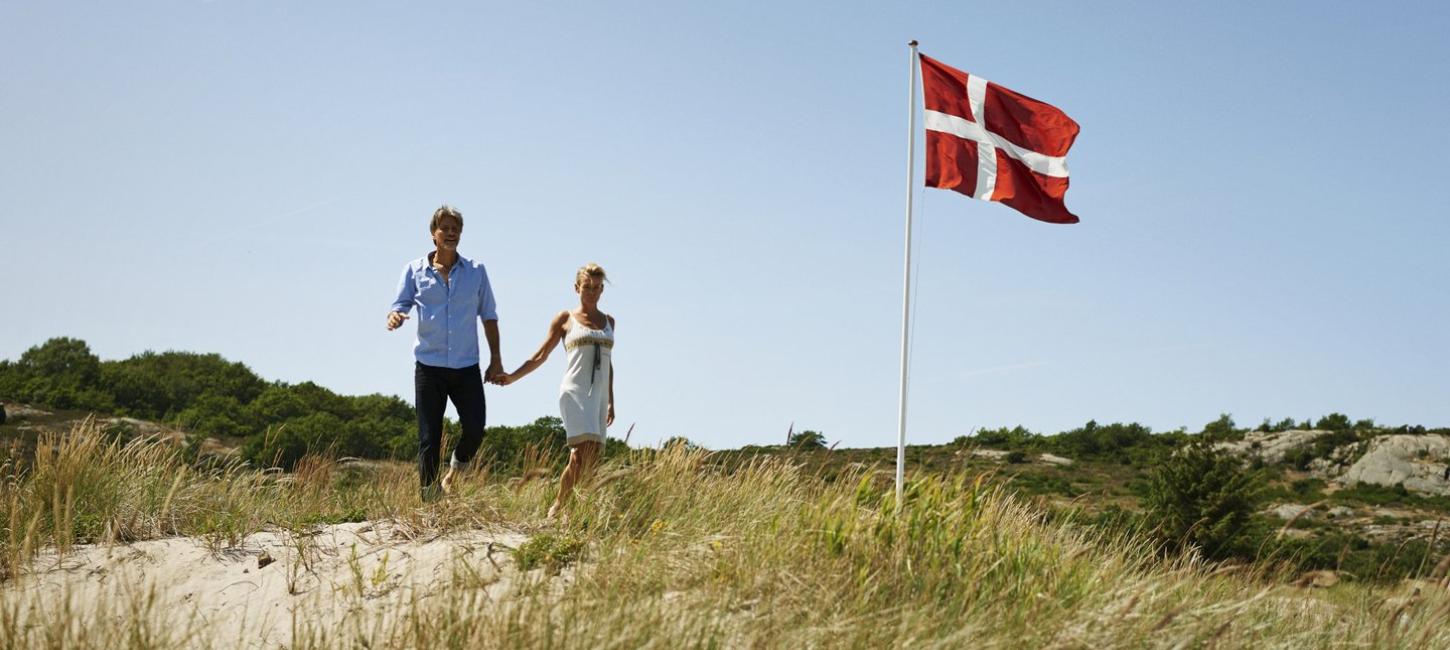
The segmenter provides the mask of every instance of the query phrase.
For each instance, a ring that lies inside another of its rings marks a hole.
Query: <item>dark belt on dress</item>
[[[601,362],[600,357],[600,345],[596,340],[593,344],[594,352],[593,364],[591,368],[591,386],[594,382],[596,373],[599,370]]]

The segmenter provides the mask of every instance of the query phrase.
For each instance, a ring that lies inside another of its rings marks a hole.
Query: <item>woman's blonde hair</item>
[[[576,273],[575,287],[581,286],[584,280],[591,277],[602,281],[607,281],[607,276],[605,271],[601,266],[596,263],[590,262],[579,268]]]

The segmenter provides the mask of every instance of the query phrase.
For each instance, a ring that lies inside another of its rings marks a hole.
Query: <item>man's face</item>
[[[461,236],[462,226],[458,219],[451,217],[444,217],[438,220],[437,228],[432,233],[433,242],[438,249],[456,253],[457,246]]]

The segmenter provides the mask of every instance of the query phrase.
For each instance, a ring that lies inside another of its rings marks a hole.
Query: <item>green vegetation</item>
[[[380,570],[367,571],[353,550],[354,577],[325,591],[343,618],[319,622],[303,607],[284,620],[292,647],[892,647],[905,644],[935,647],[1444,647],[1450,643],[1450,597],[1442,588],[1410,593],[1365,581],[1317,591],[1295,587],[1269,565],[1231,568],[1205,562],[1194,552],[1166,554],[1136,530],[1131,513],[1105,511],[1098,519],[1067,511],[1046,511],[975,470],[910,474],[904,502],[871,468],[844,469],[828,478],[810,463],[837,452],[788,452],[745,459],[674,447],[668,452],[633,451],[608,458],[595,479],[582,484],[567,524],[542,520],[554,486],[492,474],[463,483],[456,497],[419,505],[406,462],[344,463],[306,456],[285,476],[235,466],[221,471],[195,469],[178,446],[141,437],[125,444],[90,429],[39,439],[33,460],[10,460],[0,480],[0,561],[0,643],[8,647],[110,647],[165,648],[230,646],[249,636],[222,624],[226,618],[193,607],[170,607],[185,594],[117,587],[113,596],[81,603],[29,585],[54,571],[52,560],[31,564],[42,550],[64,554],[81,541],[122,542],[176,534],[201,536],[224,558],[255,532],[279,527],[296,545],[298,558],[327,551],[309,542],[316,522],[357,519],[390,520],[410,537],[434,538],[464,529],[501,528],[527,534],[509,562],[495,563],[507,580],[483,579],[484,551],[432,583],[425,598],[375,599],[393,578]],[[1436,558],[1408,545],[1385,563],[1428,574]],[[307,572],[306,560],[281,559],[272,571]],[[1340,546],[1308,550],[1327,563]],[[261,571],[250,557],[229,566]],[[1373,562],[1354,569],[1373,577]],[[567,577],[548,570],[568,565]]]
[[[1334,412],[1318,419],[1265,421],[1259,432],[1315,427],[1328,433],[1273,462],[1229,457],[1212,446],[1248,435],[1225,413],[1194,435],[1182,430],[1155,433],[1139,423],[1089,423],[1058,434],[1040,434],[1018,426],[979,430],[943,446],[909,446],[905,455],[913,484],[955,495],[916,515],[948,527],[900,530],[890,520],[890,471],[895,449],[828,449],[824,434],[809,429],[791,434],[789,443],[709,453],[677,435],[659,452],[631,451],[618,439],[608,440],[605,489],[582,492],[583,514],[561,530],[537,534],[513,556],[519,568],[614,566],[618,558],[600,552],[635,554],[637,545],[692,557],[701,547],[660,541],[695,535],[721,543],[756,539],[757,525],[839,559],[804,566],[858,572],[873,581],[886,569],[918,572],[917,588],[946,589],[970,579],[996,580],[988,569],[950,550],[959,567],[920,568],[925,559],[887,566],[863,556],[872,543],[888,554],[937,553],[957,542],[982,554],[982,511],[948,512],[988,497],[1031,520],[1031,535],[1070,535],[1094,550],[1106,541],[1133,546],[1138,570],[1204,560],[1242,566],[1261,583],[1278,584],[1306,570],[1329,570],[1351,583],[1387,584],[1404,578],[1443,577],[1450,530],[1432,535],[1424,523],[1450,513],[1450,498],[1414,494],[1403,488],[1360,485],[1337,489],[1304,470],[1340,462],[1380,434],[1450,433],[1417,426],[1386,427]],[[488,429],[478,460],[489,478],[472,496],[489,507],[462,518],[418,504],[411,458],[416,452],[414,411],[405,400],[381,395],[345,397],[311,383],[266,382],[242,365],[211,354],[147,352],[121,361],[100,361],[81,340],[54,339],[29,350],[16,362],[0,361],[0,399],[68,410],[70,421],[89,411],[165,422],[186,432],[173,444],[142,437],[131,420],[112,420],[83,429],[85,441],[18,436],[14,421],[4,427],[6,447],[0,450],[0,477],[5,487],[1,573],[18,571],[37,549],[193,534],[222,549],[267,525],[300,530],[324,524],[382,519],[413,521],[421,529],[492,525],[536,526],[529,501],[546,502],[550,477],[564,458],[564,431],[557,417]],[[694,586],[720,580],[748,592],[745,580],[762,580],[761,574],[730,569],[725,578],[699,568],[680,574],[645,573]],[[788,504],[741,503],[730,480],[752,482],[771,474],[760,498],[788,498]],[[627,477],[664,470],[658,458],[672,458],[669,472],[696,472],[718,483],[669,475],[666,488],[640,484]],[[1287,521],[1265,511],[1282,503],[1313,504],[1308,513]],[[683,490],[699,489],[739,506],[729,514]],[[872,589],[837,584],[865,602],[883,604]],[[838,619],[792,609],[795,623]],[[782,628],[768,627],[771,642],[800,641]],[[882,538],[878,535],[939,535],[934,541]],[[1070,467],[1043,462],[1041,454],[1066,456]],[[871,618],[853,602],[837,612]],[[820,586],[833,580],[802,574],[799,578]],[[212,454],[219,443],[240,453]],[[259,473],[265,467],[283,467],[286,474]],[[901,593],[905,582],[879,587]],[[860,631],[863,644],[882,639]],[[929,610],[933,601],[906,599]],[[645,588],[625,579],[624,588]]]
[[[1222,559],[1242,553],[1237,544],[1243,537],[1254,503],[1249,474],[1241,470],[1241,460],[1216,448],[1208,440],[1200,438],[1164,458],[1151,473],[1150,486],[1145,503],[1149,522],[1154,526],[1154,531],[1169,549],[1179,550],[1190,545],[1199,549],[1209,558]]]
[[[584,547],[584,540],[574,535],[563,535],[544,532],[536,534],[516,549],[513,555],[514,560],[520,569],[526,571],[541,567],[548,573],[556,574],[564,567],[574,562],[579,556]]]
[[[809,450],[824,449],[826,446],[826,439],[822,433],[812,430],[803,430],[803,431],[792,433],[788,439],[788,446],[800,450]]]
[[[313,383],[266,382],[241,363],[227,361],[218,355],[183,352],[145,352],[120,361],[100,361],[83,341],[59,337],[26,351],[17,362],[0,361],[0,399],[59,409],[76,409],[170,423],[200,439],[211,437],[240,446],[243,457],[256,465],[289,469],[308,454],[375,459],[407,459],[417,454],[416,414],[412,406],[400,398],[382,395],[342,396]],[[562,462],[565,434],[558,417],[546,417],[520,427],[491,427],[486,433],[480,459],[500,470],[519,470],[529,451],[549,464]],[[123,422],[106,428],[106,435],[124,440],[136,434],[133,427]],[[608,453],[617,453],[624,444],[611,438]],[[446,435],[457,436],[456,422],[445,424]]]

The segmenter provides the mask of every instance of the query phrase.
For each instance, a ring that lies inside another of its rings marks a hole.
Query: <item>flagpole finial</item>
[[[917,47],[919,42],[915,40],[911,40],[909,43],[910,48],[911,47]]]

